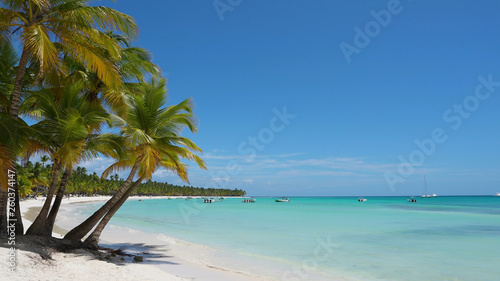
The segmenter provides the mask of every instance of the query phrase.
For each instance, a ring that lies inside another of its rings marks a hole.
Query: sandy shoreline
[[[27,251],[17,250],[16,273],[9,273],[9,280],[89,280],[110,280],[110,276],[117,277],[121,280],[264,280],[277,280],[272,278],[259,276],[229,268],[224,265],[215,264],[201,258],[211,251],[210,248],[192,244],[160,234],[145,233],[127,228],[115,226],[111,223],[103,233],[100,245],[112,249],[122,249],[126,252],[135,255],[140,255],[144,257],[144,263],[134,263],[129,259],[124,262],[101,261],[84,251],[73,253],[54,253],[51,260],[43,260],[39,255]],[[83,217],[78,216],[78,209],[86,206],[77,203],[94,202],[104,202],[109,199],[108,195],[97,197],[73,197],[63,200],[54,231],[53,236],[58,238],[63,236],[67,231],[81,222]],[[21,201],[21,210],[23,214],[25,230],[31,223],[44,203],[44,198],[37,200],[33,199]],[[9,249],[0,247],[0,256],[7,257]],[[3,261],[0,265],[2,273],[8,271],[7,263]],[[132,197],[128,200],[149,199],[149,197]],[[164,197],[154,197],[151,199],[156,199]]]

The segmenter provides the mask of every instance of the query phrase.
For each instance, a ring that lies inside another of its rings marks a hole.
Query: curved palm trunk
[[[26,46],[24,46],[20,61],[18,67],[15,81],[11,99],[11,104],[9,113],[12,117],[17,119],[19,111],[20,103],[20,98],[22,89],[23,81],[24,76],[29,59],[29,52]],[[15,194],[15,210],[16,226],[15,233],[23,235],[24,229],[20,210],[19,201],[19,194],[17,182],[17,172],[14,164],[12,169],[16,172],[15,175],[15,179],[16,181],[14,190]],[[0,209],[5,209],[5,211],[2,212],[0,225],[8,222],[2,218],[4,218],[4,213],[6,218],[6,207],[7,202],[3,198],[0,202],[2,206]],[[16,159],[12,159],[13,164]],[[5,201],[5,207],[3,201]]]
[[[93,248],[98,248],[98,243],[102,232],[105,227],[109,221],[112,217],[124,203],[129,197],[135,189],[139,186],[143,179],[142,177],[135,181],[134,183],[116,203],[106,214],[103,219],[102,219],[94,230],[84,242],[89,245]]]
[[[28,229],[26,233],[28,235],[37,235],[42,229],[46,221],[48,213],[49,212],[51,203],[56,190],[59,177],[60,168],[61,168],[60,164],[54,161],[53,169],[53,173],[51,182],[46,199],[43,206],[35,220],[32,224]]]
[[[56,196],[56,198],[52,207],[45,223],[42,229],[38,235],[44,236],[48,236],[48,237],[52,236],[53,227],[64,195],[67,183],[72,172],[72,168],[65,168]]]
[[[74,228],[69,232],[65,235],[64,239],[76,240],[80,240],[91,231],[103,216],[114,206],[127,190],[131,184],[137,170],[139,166],[138,160],[134,165],[128,177],[120,189],[99,209],[92,215],[79,225]]]

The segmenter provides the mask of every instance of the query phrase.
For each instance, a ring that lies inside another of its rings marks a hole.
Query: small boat
[[[434,193],[433,192],[432,197],[438,197],[438,195]]]
[[[500,197],[500,192],[497,192],[494,196]]]
[[[408,202],[417,202],[417,199],[416,198],[412,196],[413,197],[408,198],[407,201]]]
[[[358,202],[365,202],[368,200],[366,198],[360,197],[359,199],[358,197]]]
[[[290,202],[290,199],[285,197],[280,197],[282,198],[275,199],[275,202]]]
[[[205,198],[204,201],[204,203],[211,203],[215,202],[215,199],[211,198]]]
[[[186,197],[185,201],[186,200],[192,200],[192,197]]]
[[[254,198],[245,198],[241,201],[244,203],[255,203],[256,201],[256,199]]]

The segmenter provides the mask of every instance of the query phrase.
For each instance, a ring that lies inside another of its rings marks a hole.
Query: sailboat
[[[424,195],[420,196],[423,198],[430,198],[433,196],[428,194],[427,193],[426,183],[425,174],[424,176],[424,181],[425,191]]]

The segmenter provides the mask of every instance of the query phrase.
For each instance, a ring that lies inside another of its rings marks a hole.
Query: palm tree
[[[191,103],[189,99],[171,107],[165,107],[166,97],[166,79],[157,80],[152,79],[151,83],[141,83],[134,88],[132,93],[126,99],[127,108],[122,118],[117,116],[113,117],[114,125],[120,127],[127,151],[127,157],[121,158],[103,173],[104,179],[113,171],[132,167],[130,173],[123,185],[104,205],[85,221],[70,231],[64,238],[75,240],[80,240],[106,215],[108,220],[114,213],[111,209],[120,207],[128,196],[140,183],[144,179],[150,179],[154,171],[160,167],[175,171],[182,179],[187,181],[186,166],[179,161],[179,157],[195,161],[201,168],[205,168],[204,161],[192,152],[201,152],[200,148],[187,138],[180,136],[182,129],[187,127],[193,132],[197,131],[194,120]],[[105,224],[103,223],[87,242],[96,243]],[[131,187],[132,179],[139,174],[139,178]]]
[[[44,155],[40,157],[40,161],[42,162],[42,167],[45,168],[45,162],[49,161],[51,159],[46,155]]]
[[[117,113],[125,107],[124,100],[128,88],[133,87],[135,82],[143,82],[146,75],[154,77],[160,77],[161,71],[152,61],[152,56],[147,50],[135,47],[130,47],[129,42],[129,38],[123,35],[112,34],[111,32],[107,34],[121,46],[119,60],[112,60],[122,78],[124,85],[119,88],[112,88],[101,80],[97,73],[79,61],[70,56],[65,56],[64,61],[72,73],[71,75],[76,77],[84,82],[87,89],[86,95],[89,100],[97,104],[100,103],[104,106],[108,106],[113,111]]]
[[[59,60],[59,52],[55,43],[50,40],[55,39],[75,58],[80,57],[90,69],[94,69],[105,84],[117,86],[121,85],[121,79],[114,64],[107,60],[100,48],[105,47],[108,55],[115,59],[119,59],[119,47],[114,40],[107,35],[106,30],[116,29],[131,37],[136,35],[138,29],[132,17],[107,7],[99,6],[88,6],[89,0],[0,0],[0,32],[9,31],[19,35],[22,47],[22,53],[18,68],[11,101],[10,115],[17,117],[20,103],[20,97],[24,73],[30,59],[37,61],[40,67],[40,74],[46,73],[49,69],[54,68],[64,69]]]
[[[41,163],[40,162],[36,162],[36,163],[29,166],[28,167],[26,175],[26,179],[30,182],[32,187],[36,188],[36,192],[38,193],[38,187],[41,186],[46,186],[48,183],[48,176]]]
[[[42,209],[32,225],[28,230],[26,234],[38,234],[51,235],[53,225],[61,202],[64,195],[66,185],[73,168],[79,161],[96,157],[99,152],[115,156],[109,147],[119,150],[119,138],[112,134],[98,134],[107,117],[107,113],[99,106],[89,103],[83,95],[83,83],[66,78],[59,87],[45,88],[31,94],[24,102],[21,109],[34,118],[42,120],[31,127],[38,132],[31,137],[30,149],[40,152],[48,153],[53,161],[53,176],[46,200]],[[50,212],[47,216],[57,184],[57,176],[60,169],[64,169],[54,203]]]
[[[119,88],[121,84],[121,78],[115,66],[108,58],[119,59],[119,45],[107,35],[105,31],[116,29],[129,36],[135,36],[138,29],[132,17],[110,8],[99,6],[88,6],[89,0],[0,0],[0,42],[8,41],[7,34],[17,34],[22,47],[22,52],[19,62],[11,96],[9,112],[14,119],[18,118],[22,89],[26,70],[29,62],[39,67],[38,78],[42,78],[50,69],[56,69],[61,72],[65,72],[64,65],[60,62],[58,46],[62,47],[76,58],[81,58],[87,66],[95,71],[104,82],[114,88]],[[19,214],[19,219],[16,225],[16,233],[23,234],[22,220]],[[19,209],[18,192],[16,187],[16,209]],[[11,162],[15,163],[15,158],[11,158]],[[52,38],[58,41],[52,43]],[[101,51],[104,47],[106,52]],[[15,168],[14,164],[9,165]],[[20,214],[19,210],[15,212]]]

